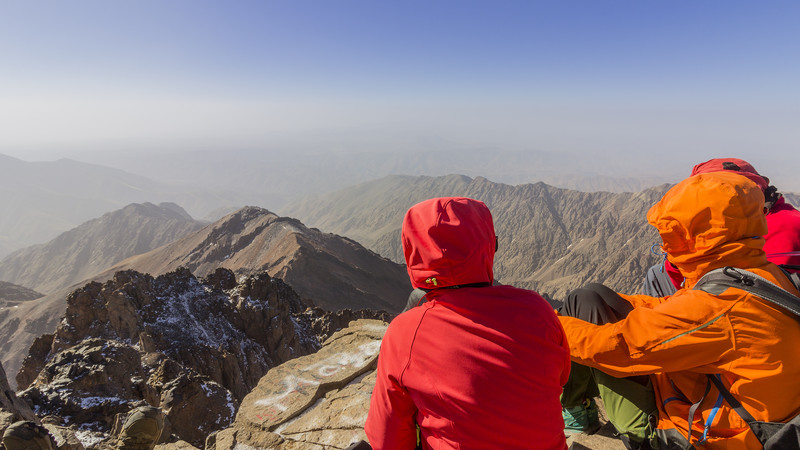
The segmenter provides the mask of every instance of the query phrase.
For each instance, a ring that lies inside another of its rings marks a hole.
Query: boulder
[[[84,341],[80,344],[60,352],[47,363],[31,387],[21,392],[20,397],[36,406],[36,412],[41,416],[52,415],[70,419],[64,423],[82,424],[94,429],[108,429],[113,423],[113,419],[116,414],[125,413],[147,396],[147,391],[154,389],[145,383],[145,374],[141,366],[139,352],[131,346],[121,342],[94,338]]]
[[[198,447],[202,447],[208,435],[218,430],[223,429],[231,425],[238,405],[230,391],[218,384],[204,377],[194,374],[185,374],[163,386],[161,401],[161,406],[172,428],[172,432],[191,444]]]
[[[374,373],[382,337],[388,325],[384,321],[361,319],[351,323],[349,327],[332,335],[317,353],[294,359],[270,370],[244,399],[232,427],[211,436],[206,444],[207,448],[231,450],[240,445],[260,448],[301,449],[330,449],[343,448],[365,437],[363,429],[374,379]]]
[[[22,420],[31,420],[36,421],[37,419],[29,405],[17,397],[14,391],[10,388],[7,377],[2,365],[0,365],[0,437],[8,426],[17,421]]]

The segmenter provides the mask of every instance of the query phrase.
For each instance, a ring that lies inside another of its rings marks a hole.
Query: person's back
[[[483,204],[473,199],[431,199],[413,207],[405,218],[403,235],[409,274],[415,287],[432,289],[423,304],[400,315],[391,323],[384,338],[379,359],[377,380],[365,429],[372,446],[377,449],[412,449],[416,444],[416,425],[420,428],[424,448],[566,448],[559,396],[568,376],[570,363],[562,328],[549,304],[536,293],[508,286],[492,286],[492,265],[495,241],[491,215]]]
[[[800,273],[800,212],[791,205],[785,202],[784,198],[780,196],[769,210],[766,216],[768,227],[768,232],[765,236],[764,250],[769,260],[776,264],[783,265],[788,271]]]

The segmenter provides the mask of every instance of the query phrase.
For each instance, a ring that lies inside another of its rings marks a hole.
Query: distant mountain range
[[[431,143],[420,143],[418,148],[387,148],[383,151],[328,148],[314,151],[276,143],[274,147],[254,150],[162,152],[156,153],[109,151],[82,154],[91,164],[70,160],[31,163],[0,155],[0,199],[6,210],[0,221],[0,258],[14,250],[44,242],[86,221],[131,203],[175,202],[196,218],[213,221],[245,205],[256,205],[276,211],[304,197],[320,195],[391,175],[438,176],[456,173],[512,185],[542,182],[552,186],[588,192],[639,192],[654,186],[678,181],[687,175],[694,161],[685,161],[679,158],[656,158],[644,152],[639,155],[589,154],[578,155],[532,150],[519,151],[480,148],[445,150]],[[797,189],[796,179],[780,174],[792,171],[763,162],[781,190]]]
[[[132,270],[159,275],[185,266],[197,276],[205,276],[220,267],[229,269],[238,275],[252,274],[264,271],[287,282],[300,296],[329,311],[345,308],[359,309],[368,308],[396,313],[402,309],[410,289],[404,267],[369,251],[353,240],[307,227],[296,219],[281,217],[262,208],[246,207],[165,246],[125,260],[102,273],[101,278],[120,270]]]
[[[0,203],[3,207],[3,213],[0,217],[0,258],[15,250],[46,242],[88,220],[93,219],[131,203],[153,202],[175,202],[182,205],[191,212],[204,214],[219,207],[247,204],[245,196],[225,189],[204,189],[160,182],[118,169],[64,159],[50,162],[27,162],[0,154]]]
[[[558,188],[541,183],[512,186],[493,182],[481,177],[473,179],[459,174],[442,177],[414,177],[392,176],[354,186],[328,195],[308,199],[283,208],[282,213],[297,217],[310,225],[350,237],[378,253],[398,262],[403,260],[400,242],[400,231],[403,215],[411,205],[428,198],[442,196],[465,196],[483,200],[492,211],[499,240],[499,248],[495,263],[495,275],[501,282],[538,290],[556,299],[562,298],[568,291],[589,282],[597,281],[626,292],[637,292],[646,269],[658,260],[650,251],[650,247],[660,241],[657,232],[645,221],[646,212],[670,186],[666,185],[636,193],[582,192]]]
[[[147,155],[136,153],[127,157],[117,152],[104,152],[92,155],[91,164],[66,159],[46,162],[27,162],[0,154],[0,202],[4,207],[4,214],[0,219],[0,258],[14,250],[45,242],[86,221],[131,203],[153,203],[172,202],[180,205],[194,217],[212,221],[245,205],[256,205],[276,210],[306,195],[318,195],[392,174],[441,175],[456,173],[485,176],[494,180],[512,184],[542,181],[552,185],[588,191],[637,191],[671,180],[663,174],[643,175],[617,166],[615,173],[624,175],[605,175],[590,161],[573,161],[565,165],[563,155],[540,152],[475,152],[414,150],[393,152],[295,151],[286,149],[279,151],[188,152]]]
[[[170,203],[155,204],[145,203],[141,204],[131,204],[119,210],[107,213],[100,217],[86,222],[46,243],[18,250],[0,260],[0,279],[34,289],[39,292],[48,294],[82,281],[131,256],[143,253],[171,242],[202,227],[204,223],[194,220],[180,206]]]
[[[105,152],[85,155],[91,160],[163,181],[187,183],[201,183],[204,189],[215,188],[245,193],[258,193],[262,201],[254,203],[275,210],[308,195],[319,195],[390,175],[439,176],[455,173],[471,176],[482,176],[497,182],[512,184],[543,182],[554,186],[585,191],[637,192],[656,185],[678,181],[687,169],[683,161],[666,159],[655,164],[651,156],[616,158],[612,155],[585,155],[581,157],[560,153],[533,150],[519,151],[481,148],[446,150],[421,144],[416,148],[359,150],[326,148],[318,151],[276,144],[274,148],[254,150],[201,151],[162,153],[153,158],[143,158],[140,153]]]
[[[502,282],[537,290],[559,300],[569,291],[590,282],[602,282],[615,289],[630,293],[638,293],[646,269],[659,260],[650,251],[651,246],[661,242],[656,230],[646,222],[646,213],[662,196],[670,186],[666,184],[635,193],[585,192],[559,188],[540,183],[513,186],[490,181],[482,177],[472,178],[462,175],[450,175],[441,177],[391,176],[349,187],[327,195],[310,197],[283,207],[281,213],[298,218],[307,224],[354,239],[368,248],[399,263],[404,263],[399,234],[403,217],[409,206],[428,198],[444,196],[466,196],[484,201],[492,211],[499,240],[499,247],[495,262],[495,277]],[[797,205],[800,199],[796,194],[786,193],[787,202]]]

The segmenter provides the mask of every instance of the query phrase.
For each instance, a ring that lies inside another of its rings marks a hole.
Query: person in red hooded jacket
[[[365,428],[370,443],[375,450],[415,449],[419,443],[423,449],[499,449],[522,448],[567,449],[559,398],[570,371],[569,352],[563,329],[549,303],[535,292],[509,286],[493,285],[493,263],[497,242],[491,214],[485,204],[472,198],[432,198],[410,208],[404,217],[401,240],[412,286],[428,290],[421,304],[399,315],[391,322],[383,339],[378,361],[377,375]]]
[[[769,261],[791,272],[800,273],[800,212],[791,205],[787,203],[775,186],[770,185],[769,178],[763,176],[747,161],[736,158],[716,158],[696,165],[692,169],[691,176],[705,173],[720,172],[734,172],[744,176],[755,183],[764,192],[765,200],[764,205],[768,232],[764,235],[765,243],[763,248]],[[673,294],[683,286],[684,277],[674,265],[665,259],[663,264],[656,264],[649,269],[642,290],[644,294],[659,297]]]

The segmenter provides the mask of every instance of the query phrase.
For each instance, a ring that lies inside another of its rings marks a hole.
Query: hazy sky
[[[800,1],[685,0],[411,1],[296,0],[212,1],[187,0],[71,1],[4,0],[0,4],[0,152],[28,160],[74,155],[81,150],[130,150],[272,148],[287,143],[336,148],[364,146],[376,150],[401,148],[405,145],[620,154],[634,152],[688,158],[687,166],[708,156],[738,156],[763,161],[800,162],[800,25]]]

